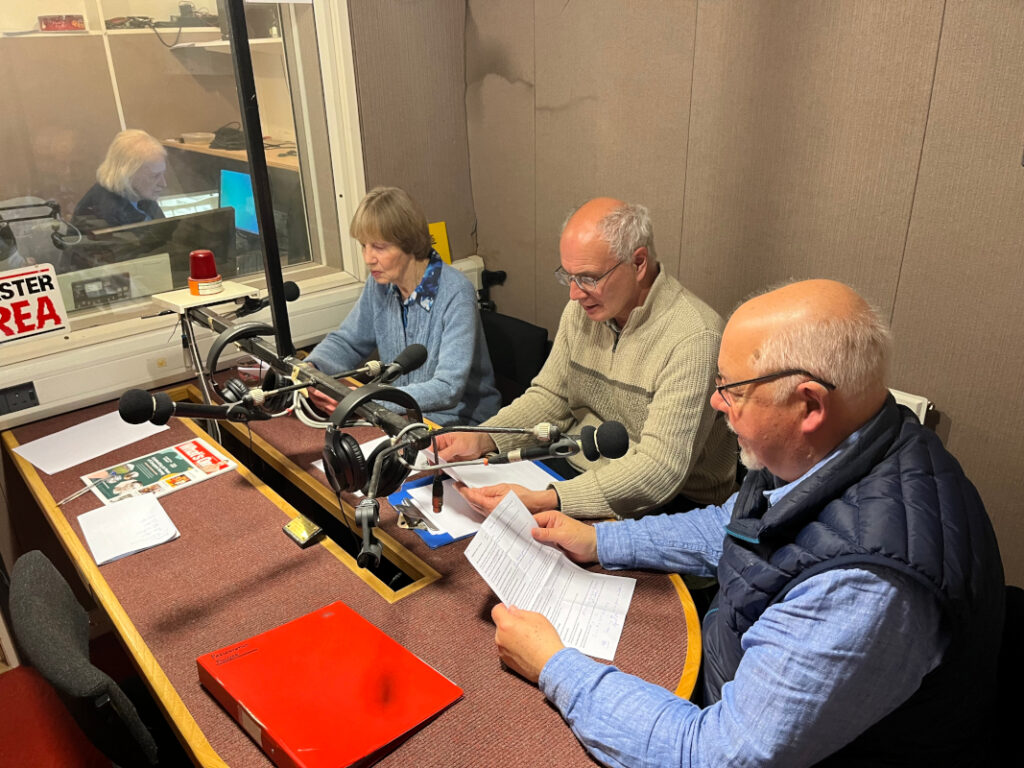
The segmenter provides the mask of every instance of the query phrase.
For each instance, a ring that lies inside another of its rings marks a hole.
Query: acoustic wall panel
[[[446,220],[453,258],[465,257],[476,252],[475,227],[469,169],[465,89],[465,0],[423,0],[418,2],[382,1],[349,3],[367,187],[383,185],[404,187],[423,207],[429,220]]]
[[[556,283],[550,274],[559,263],[558,240],[562,222],[570,209],[595,196],[608,195],[644,204],[651,210],[657,248],[669,272],[677,272],[685,165],[696,2],[681,0],[657,3],[604,2],[598,3],[566,3],[559,0],[539,0],[535,3],[536,95],[536,194],[537,322],[553,330],[568,298],[568,290]]]
[[[896,287],[918,165],[944,3],[931,0],[868,2],[765,0],[761,2],[700,2],[698,15],[680,279],[725,315],[748,293],[787,278],[830,277],[851,283],[889,312]]]
[[[1021,165],[1024,140],[1024,4],[996,1],[947,4],[918,186],[893,318],[898,344],[895,378],[900,388],[928,395],[941,413],[938,430],[980,490],[996,526],[1009,582],[1024,584],[1024,560],[1015,555],[1024,549],[1024,520],[1020,508],[1020,490],[1024,468],[1024,303],[1024,169]]]
[[[535,235],[535,121],[534,20],[532,3],[495,3],[484,0],[469,0],[466,29],[466,86],[467,124],[474,207],[476,215],[479,252],[485,256],[488,269],[506,271],[507,282],[490,293],[499,311],[532,321],[536,313],[536,287],[546,276],[538,274]]]

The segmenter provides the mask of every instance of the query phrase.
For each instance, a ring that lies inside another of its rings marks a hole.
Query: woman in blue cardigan
[[[371,273],[357,303],[338,329],[329,333],[314,349],[306,360],[328,375],[355,369],[376,350],[381,361],[391,361],[410,344],[424,344],[429,354],[425,365],[397,379],[393,385],[407,392],[418,402],[425,417],[441,425],[479,423],[496,413],[501,403],[480,321],[476,293],[470,281],[458,270],[444,263],[432,247],[427,221],[420,208],[404,190],[393,187],[378,187],[369,192],[359,205],[350,225],[350,234],[362,244],[363,259]],[[314,389],[312,399],[323,410],[331,412],[337,401]]]

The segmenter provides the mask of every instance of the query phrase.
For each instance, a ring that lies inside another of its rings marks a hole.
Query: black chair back
[[[481,310],[480,316],[490,355],[498,389],[502,397],[502,404],[506,405],[524,392],[543,365],[550,349],[546,329],[522,320],[490,310]]]
[[[98,748],[117,765],[156,765],[158,758],[156,741],[141,719],[134,705],[111,677],[90,662],[88,615],[78,602],[67,582],[42,552],[32,550],[18,558],[12,570],[10,582],[10,613],[18,648],[28,660],[59,692],[83,731]]]

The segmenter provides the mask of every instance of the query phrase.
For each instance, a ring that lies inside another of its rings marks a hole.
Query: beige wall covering
[[[1024,583],[1024,508],[1020,502],[1024,476],[1024,263],[1024,89],[1024,4],[1012,2],[949,2],[946,8],[920,170],[896,296],[892,323],[899,342],[895,377],[901,387],[929,394],[941,412],[937,429],[978,487],[995,522],[1009,581]]]
[[[492,292],[500,310],[554,329],[566,295],[552,280],[559,225],[570,207],[596,194],[612,194],[650,206],[661,262],[724,315],[750,291],[792,277],[824,276],[848,281],[875,302],[892,322],[898,339],[892,386],[930,396],[939,412],[937,428],[978,486],[996,524],[1009,581],[1024,584],[1024,515],[1017,509],[1024,464],[1024,327],[1022,249],[1024,242],[1024,4],[1007,1],[700,0],[501,3],[467,0],[465,29],[467,134],[480,253],[489,267],[509,271],[508,283]]]
[[[469,170],[465,89],[464,48],[465,0],[391,0],[387,2],[350,0],[349,4],[367,188],[383,185],[404,187],[423,207],[428,220],[446,220],[453,258],[464,257],[476,252],[475,225]]]

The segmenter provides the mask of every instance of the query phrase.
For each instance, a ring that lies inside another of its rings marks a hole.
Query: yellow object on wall
[[[448,237],[447,232],[446,222],[442,221],[427,224],[429,229],[433,246],[445,263],[451,264],[452,262]]]

